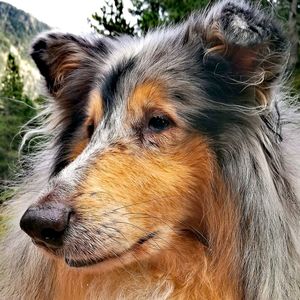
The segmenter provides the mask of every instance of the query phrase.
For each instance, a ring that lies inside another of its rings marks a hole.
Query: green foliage
[[[6,222],[5,222],[7,218],[8,217],[3,216],[5,215],[0,214],[0,239],[1,237],[5,232],[6,230]]]
[[[129,10],[132,15],[137,17],[137,31],[141,31],[142,33],[146,33],[150,29],[158,26],[162,24],[173,23],[177,23],[181,21],[194,10],[204,7],[209,3],[209,0],[186,0],[182,1],[172,0],[133,0],[132,2],[135,9]]]
[[[178,23],[188,16],[193,11],[202,9],[216,0],[131,0],[134,8],[128,11],[136,20],[136,24],[132,26],[127,23],[124,17],[124,9],[122,0],[114,0],[114,4],[110,4],[107,0],[102,7],[100,17],[96,12],[92,17],[96,23],[90,26],[100,33],[112,36],[124,33],[131,35],[137,35],[144,34],[150,29],[158,26],[162,24],[173,23]],[[272,6],[275,10],[277,15],[287,27],[291,5],[291,0],[263,0],[259,2],[264,6]],[[300,91],[300,64],[296,65],[293,83],[296,89]],[[298,29],[300,32],[300,5],[298,5],[299,14],[297,15]]]
[[[5,114],[13,114],[17,112],[18,106],[15,101],[22,98],[24,85],[19,72],[19,67],[16,62],[14,57],[10,52],[8,55],[7,62],[5,70],[5,74],[1,82],[2,87],[1,88],[1,95],[7,99],[3,99],[6,104],[4,108],[5,110]],[[11,98],[11,103],[7,98]]]
[[[97,12],[92,15],[92,19],[91,21],[89,18],[90,26],[99,33],[111,36],[114,36],[122,34],[128,34],[132,35],[134,32],[134,27],[129,24],[126,20],[124,16],[124,9],[122,0],[113,0],[113,4],[106,0],[104,5],[100,8],[100,15]],[[100,25],[93,25],[93,19],[96,23]]]
[[[137,23],[133,26],[126,22],[124,15],[124,8],[122,0],[113,0],[113,4],[106,0],[104,5],[100,9],[100,14],[94,13],[91,20],[89,20],[92,28],[102,34],[113,36],[125,33],[131,35],[145,33],[150,29],[166,23],[175,22],[175,23],[180,21],[188,15],[193,10],[206,6],[211,1],[207,0],[185,0],[181,1],[173,0],[131,0],[134,8],[128,11],[136,18]],[[96,23],[92,24],[92,20]]]
[[[9,219],[3,212],[0,206],[0,240],[2,236],[6,231],[7,229],[7,223]],[[1,191],[1,188],[0,191],[0,205],[12,197],[14,193],[15,192],[11,189],[8,189]]]
[[[134,6],[134,9],[130,10],[130,12],[133,16],[137,17],[137,27],[136,31],[142,31],[140,32],[145,33],[150,29],[156,27],[160,25],[166,21],[165,10],[164,6],[163,6],[161,1],[157,0],[149,0],[143,1],[137,0],[133,0],[132,2]]]
[[[161,2],[167,14],[170,21],[177,23],[181,21],[185,18],[193,11],[198,10],[205,7],[210,3],[214,1],[204,0],[184,0],[180,1],[174,0],[162,0]]]
[[[294,71],[293,83],[294,88],[298,91],[300,91],[300,65],[297,69],[296,67],[295,73]]]
[[[21,128],[27,121],[33,117],[35,113],[34,102],[23,93],[23,80],[20,75],[19,71],[19,67],[13,55],[9,53],[4,75],[1,81],[0,100],[0,179],[7,179],[13,165],[17,158],[18,148],[21,138],[18,134]]]

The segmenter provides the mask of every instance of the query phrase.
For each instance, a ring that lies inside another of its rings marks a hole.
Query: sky
[[[50,27],[73,33],[82,33],[91,31],[90,27],[86,19],[91,16],[95,11],[100,12],[100,8],[106,2],[103,0],[3,0],[10,4],[29,13],[41,21],[49,25]],[[131,7],[131,3],[130,0],[124,0],[124,7]],[[125,15],[130,21],[129,14]]]

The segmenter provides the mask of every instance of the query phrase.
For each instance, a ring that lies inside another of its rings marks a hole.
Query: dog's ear
[[[240,84],[241,88],[248,87],[255,87],[256,95],[256,105],[267,105],[270,101],[270,93],[276,81],[281,78],[285,70],[285,66],[288,55],[288,44],[284,35],[281,27],[273,18],[271,14],[267,14],[256,4],[250,4],[241,0],[224,0],[211,7],[207,12],[203,20],[194,22],[194,30],[200,30],[204,51],[204,65],[216,75],[219,75],[220,80],[225,78],[230,81],[235,85]]]
[[[31,55],[46,83],[47,88],[50,94],[54,97],[58,93],[68,77],[73,71],[81,67],[85,64],[93,65],[92,61],[100,54],[105,54],[107,51],[105,44],[99,40],[96,45],[91,41],[82,37],[77,36],[70,34],[57,33],[53,32],[49,32],[41,35],[36,39],[32,46]]]

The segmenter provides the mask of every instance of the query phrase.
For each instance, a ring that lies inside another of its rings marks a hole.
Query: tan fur
[[[149,114],[162,113],[168,115],[176,120],[182,127],[183,123],[178,117],[175,109],[171,102],[168,100],[168,96],[166,91],[166,87],[164,86],[163,82],[155,81],[148,81],[144,83],[137,86],[133,92],[128,102],[128,119],[135,120],[139,120],[145,115],[149,117]]]
[[[216,277],[215,270],[212,269],[211,261],[207,258],[208,254],[206,249],[193,240],[177,237],[170,248],[163,251],[159,254],[143,261],[135,262],[128,266],[119,267],[111,271],[100,273],[86,273],[74,270],[68,270],[63,264],[58,264],[56,268],[56,275],[54,299],[62,299],[66,300],[77,299],[88,299],[92,300],[97,299],[172,299],[180,300],[187,299],[203,300],[216,299],[241,299],[235,285],[231,280],[235,280],[235,278],[229,278],[229,281],[223,281]],[[224,271],[221,270],[224,277]]]
[[[88,126],[92,124],[95,128],[102,118],[103,114],[103,111],[102,100],[98,90],[94,89],[96,90],[92,90],[89,96],[88,103],[86,111],[87,117],[81,129],[80,130],[80,134],[74,140],[71,147],[71,151],[69,155],[69,160],[71,161],[75,159],[84,149],[87,145],[89,141],[88,132]]]
[[[55,45],[52,50],[53,56],[50,57],[54,62],[55,67],[50,66],[51,77],[55,78],[53,94],[57,97],[61,97],[61,88],[67,76],[74,70],[79,67],[81,62],[84,60],[84,56],[82,52],[77,47],[73,46],[66,47],[59,45]]]
[[[85,178],[72,199],[72,205],[80,216],[91,221],[87,227],[94,228],[101,224],[103,232],[108,227],[113,227],[119,232],[110,243],[106,243],[106,255],[113,253],[120,256],[86,270],[72,270],[59,260],[56,266],[55,299],[208,299],[240,299],[240,294],[235,265],[238,260],[236,253],[237,220],[235,211],[217,171],[215,159],[210,150],[206,140],[192,131],[178,126],[158,135],[152,134],[149,138],[160,145],[160,151],[138,150],[133,141],[122,141],[100,154],[96,161],[90,166]],[[131,125],[143,115],[161,113],[167,114],[180,124],[176,112],[168,100],[162,84],[155,82],[148,82],[137,87],[131,97],[128,108],[127,125]],[[201,244],[194,235],[180,232],[182,224],[186,227],[197,230],[207,238],[208,246]],[[158,235],[142,245],[136,245],[137,240],[153,231],[159,231]],[[92,100],[89,110],[89,116],[100,115],[99,108]],[[212,187],[212,182],[218,182],[216,191]],[[97,95],[95,102],[100,103]]]

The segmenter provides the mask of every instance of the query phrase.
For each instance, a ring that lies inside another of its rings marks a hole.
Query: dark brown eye
[[[94,132],[94,128],[95,130],[94,125],[93,123],[92,123],[88,125],[87,128],[88,138],[90,139],[92,136]]]
[[[170,124],[170,120],[165,116],[156,116],[151,118],[148,125],[149,129],[153,131],[158,132],[162,131],[168,128]]]

